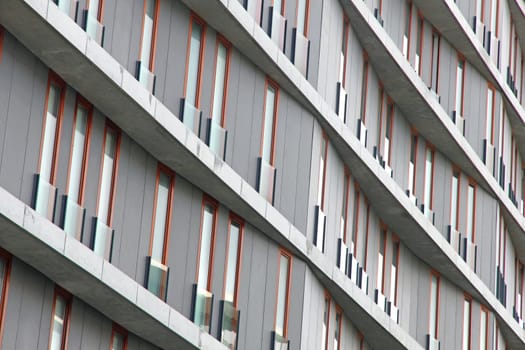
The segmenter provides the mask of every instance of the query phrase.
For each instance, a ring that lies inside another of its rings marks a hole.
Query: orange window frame
[[[325,131],[323,129],[322,134],[322,144],[324,147],[323,146],[321,150],[323,157],[324,161],[323,168],[323,180],[322,184],[319,184],[322,186],[321,191],[322,191],[321,196],[321,210],[325,211],[324,210],[325,196],[326,181],[327,165],[328,158],[327,160],[328,152],[329,140],[327,135]]]
[[[115,337],[117,334],[122,336],[124,340],[122,350],[127,350],[128,344],[128,333],[126,329],[119,325],[115,323],[113,323],[112,327],[112,331],[110,345],[109,349],[112,350]]]
[[[369,227],[370,217],[370,204],[366,198],[365,196],[366,212],[366,220],[365,239],[365,255],[363,259],[364,263],[364,269],[366,272],[367,268],[368,254],[367,255],[368,249]]]
[[[468,349],[472,349],[472,300],[473,300],[471,296],[465,293],[464,296],[464,302],[466,301],[469,305],[468,326]],[[465,312],[465,303],[463,303],[463,316]],[[462,324],[462,334],[463,332],[463,327],[466,325]],[[463,341],[463,336],[462,338],[462,343]]]
[[[66,193],[69,193],[70,180],[73,152],[73,147],[74,143],[78,109],[81,105],[88,112],[86,123],[86,131],[84,143],[81,173],[80,176],[79,192],[78,197],[78,203],[82,208],[84,205],[84,201],[86,177],[88,166],[90,146],[93,112],[93,106],[84,98],[81,95],[77,94],[77,98],[75,108],[71,141],[69,156],[68,173],[66,183]]]
[[[286,284],[285,297],[284,320],[283,335],[284,339],[288,337],[288,325],[290,297],[291,284],[292,264],[293,259],[291,253],[286,249],[281,247],[279,250],[278,268],[276,288],[276,296],[278,296],[278,292],[280,287],[279,282],[280,264],[280,260],[283,256],[288,260],[288,264]],[[276,328],[277,322],[277,309],[278,301],[276,297],[274,312],[274,329]]]
[[[337,340],[336,338],[337,344],[338,344],[336,349],[334,350],[340,350],[341,348],[341,335],[342,331],[343,315],[343,310],[339,305],[335,304],[336,314],[336,318],[339,317],[339,324],[336,324],[337,328],[338,326],[337,333]]]
[[[458,52],[457,56],[456,67],[456,77],[457,75],[457,70],[459,66],[460,63],[462,63],[461,82],[461,93],[460,91],[461,96],[460,115],[464,117],[464,100],[465,82],[466,62],[465,58],[462,54]],[[456,88],[457,90],[457,86],[456,84]]]
[[[477,184],[473,179],[469,177],[468,181],[468,185],[473,187],[473,206],[472,211],[473,209],[472,222],[472,240],[473,244],[475,242],[476,226],[476,208],[477,188]],[[468,210],[468,202],[467,204],[467,212]],[[468,221],[468,216],[467,219]]]
[[[203,228],[204,218],[204,214],[206,206],[210,206],[213,210],[213,217],[211,237],[210,241],[209,262],[208,261],[207,284],[206,289],[210,292],[212,287],[213,267],[213,262],[215,249],[216,229],[217,231],[218,213],[219,205],[218,201],[206,194],[204,194],[202,199],[201,210],[201,218],[199,239],[197,259],[197,264],[195,280],[198,282],[199,278],[199,262],[201,255],[202,232]]]
[[[388,152],[388,165],[390,166],[392,162],[392,158],[393,134],[394,119],[395,113],[395,108],[394,101],[389,97],[387,97],[387,114],[385,130],[385,137],[388,136],[388,138],[390,145]]]
[[[305,37],[308,38],[309,18],[310,4],[310,0],[304,0],[305,2],[305,11],[304,26],[302,29]],[[296,23],[296,28],[299,21],[299,1],[301,0],[297,0],[296,11],[296,17],[295,15]],[[285,0],[283,0],[282,4],[283,4],[284,7]],[[283,12],[284,14],[284,9]]]
[[[116,185],[117,183],[118,171],[120,154],[121,136],[121,132],[119,128],[112,122],[108,118],[106,120],[104,131],[104,140],[102,145],[102,149],[100,167],[97,200],[96,210],[97,214],[100,203],[100,192],[102,181],[102,174],[104,162],[105,149],[107,138],[108,132],[113,132],[116,136],[116,143],[115,156],[113,164],[110,195],[108,209],[108,216],[106,221],[106,225],[111,228],[112,224]]]
[[[148,70],[152,73],[154,73],[155,64],[156,48],[157,39],[158,23],[158,16],[159,12],[160,0],[154,0],[155,2],[153,22],[152,35],[151,42],[150,55],[148,65]],[[144,26],[144,18],[146,14],[147,9],[146,8],[147,4],[147,0],[144,0],[143,7],[143,12],[141,30],[140,46],[139,55],[139,61],[140,59],[143,48]]]
[[[44,112],[40,144],[40,148],[38,166],[39,172],[41,168],[43,146],[46,127],[46,123],[50,89],[52,84],[57,86],[60,90],[59,105],[56,125],[51,168],[50,177],[50,184],[54,186],[56,182],[57,164],[58,164],[59,148],[63,115],[65,102],[66,84],[57,74],[50,70],[49,73],[44,108]]]
[[[324,350],[328,350],[329,338],[330,319],[331,305],[331,297],[328,291],[326,289],[324,292],[324,299],[325,307],[327,307],[326,314],[326,323],[325,340],[325,344],[323,344],[323,346]],[[324,318],[323,320],[323,324],[325,322]]]
[[[185,78],[184,81],[184,96],[186,99],[187,91],[187,85],[190,60],[190,56],[191,40],[193,28],[193,23],[197,23],[201,27],[200,46],[199,51],[198,66],[197,81],[196,86],[195,107],[200,110],[201,88],[203,70],[204,52],[206,45],[206,39],[207,25],[205,21],[195,13],[191,12],[190,16],[188,36],[186,56]]]
[[[262,124],[261,134],[260,149],[260,155],[262,158],[264,146],[264,129],[266,113],[266,99],[269,86],[274,89],[275,94],[273,104],[273,118],[271,142],[270,161],[270,165],[273,166],[275,161],[275,141],[278,118],[279,92],[279,86],[274,81],[267,77],[265,82],[264,95],[264,100]]]
[[[481,323],[481,313],[483,313],[484,312],[486,316],[485,325],[484,324],[485,330],[485,348],[481,350],[488,350],[489,342],[489,331],[490,333],[489,325],[489,321],[490,313],[489,309],[485,306],[484,305],[480,305],[480,310],[481,308],[480,315],[480,325],[483,326]]]
[[[410,61],[410,52],[411,42],[412,22],[412,6],[413,8],[412,0],[407,1],[407,3],[409,10],[407,15],[405,12],[405,21],[407,20],[406,16],[408,15],[408,27],[407,46],[407,60]]]
[[[418,149],[419,139],[417,130],[413,127],[411,127],[411,136],[410,145],[411,149],[410,152],[412,152],[412,148],[413,146],[414,155],[414,159],[413,164],[414,170],[412,188],[412,189],[414,196],[416,192],[417,178],[417,167]],[[411,156],[410,154],[409,161],[410,163],[410,158]]]
[[[215,54],[214,71],[213,75],[211,100],[210,107],[210,111],[214,110],[215,79],[217,71],[218,55],[219,46],[222,45],[226,48],[226,52],[225,73],[223,85],[223,95],[221,103],[221,109],[220,124],[223,129],[225,125],[225,121],[227,102],[229,75],[230,65],[232,45],[223,35],[217,33],[216,41]]]
[[[384,237],[383,246],[379,245],[378,254],[381,254],[381,247],[383,250],[383,259],[382,265],[383,265],[382,269],[383,273],[382,272],[381,289],[381,294],[385,295],[385,286],[386,268],[387,252],[386,247],[387,249],[388,231],[388,227],[381,220],[380,225],[380,233],[381,237]]]
[[[12,255],[0,248],[0,259],[4,259],[5,263],[5,273],[3,281],[0,281],[2,283],[1,287],[0,312],[0,348],[1,348],[3,337],[5,316],[7,307],[7,300],[9,291],[11,271]]]
[[[394,286],[394,298],[393,302],[396,307],[398,304],[397,299],[398,301],[398,284],[400,265],[399,266],[400,258],[400,253],[401,245],[399,237],[394,233],[392,233],[392,239],[393,245],[397,248],[396,251],[395,259],[396,267],[396,274],[394,282],[393,280]],[[392,283],[392,280],[389,282]]]
[[[424,177],[422,178],[426,179],[426,161],[427,161],[426,157],[426,153],[430,150],[432,157],[431,171],[430,182],[430,210],[434,209],[433,208],[434,186],[435,163],[435,147],[431,144],[427,142],[425,149],[425,158]],[[423,198],[424,202],[425,198]]]
[[[487,89],[492,91],[492,109],[490,112],[490,121],[486,119],[486,123],[490,122],[491,124],[491,130],[490,141],[491,145],[494,145],[495,121],[495,111],[496,105],[495,107],[496,101],[496,90],[494,86],[489,82],[487,84]],[[486,105],[487,107],[489,102],[487,98]]]
[[[421,12],[418,11],[417,19],[419,27],[419,32],[417,33],[419,41],[419,53],[418,51],[419,59],[419,65],[418,70],[420,77],[422,74],[423,50],[424,50],[424,23],[425,21],[423,16]]]
[[[103,19],[104,3],[105,0],[99,0],[99,5],[97,11],[97,15],[96,17],[99,23],[102,23]],[[86,9],[89,9],[89,6],[90,0],[87,0],[86,3]]]
[[[440,280],[441,275],[440,274],[437,270],[431,269],[430,274],[430,286],[432,286],[432,278],[435,277],[436,279],[436,308],[435,331],[434,329],[435,334],[435,338],[438,339],[439,331],[439,318],[440,296],[440,292],[441,278]],[[430,302],[429,304],[429,326],[430,328],[431,321],[430,306]],[[430,300],[432,292],[430,288],[429,293],[429,299],[431,303],[432,301]]]
[[[360,187],[358,183],[354,181],[354,209],[353,207],[354,213],[353,222],[354,248],[353,253],[357,258],[357,247],[358,243],[359,225],[360,202]]]
[[[175,172],[168,167],[161,163],[159,163],[157,167],[153,208],[151,228],[150,238],[149,245],[149,256],[153,255],[152,254],[155,226],[155,220],[156,214],[159,185],[161,173],[166,174],[170,179],[168,195],[168,200],[166,214],[164,236],[162,259],[161,263],[166,265],[168,258],[168,252],[170,233],[173,202],[173,196],[175,184]]]
[[[368,55],[366,51],[364,51],[363,54],[363,74],[362,78],[361,101],[361,113],[360,117],[362,118],[362,122],[365,123],[366,121],[367,98],[368,87],[369,63]]]
[[[459,216],[460,211],[461,183],[461,172],[459,167],[455,166],[453,166],[452,173],[452,178],[456,177],[457,179],[457,191],[456,200],[455,227],[452,228],[456,230],[457,232],[459,227],[460,214]],[[452,186],[452,182],[451,180],[451,185],[450,196],[451,200],[450,204],[452,207],[452,193],[453,189]]]
[[[348,54],[348,48],[350,29],[350,22],[348,16],[345,14],[343,14],[343,49],[344,53],[343,72],[343,81],[341,82],[344,90],[346,87],[346,74],[347,70]]]
[[[284,17],[286,5],[286,0],[282,0],[281,3],[280,14]],[[272,6],[275,6],[275,0],[272,0]]]
[[[430,69],[431,86],[432,86],[434,82],[432,81],[434,68],[434,65],[436,65],[436,83],[435,81],[436,89],[436,94],[439,88],[439,80],[440,58],[440,50],[441,34],[434,26],[432,29],[432,42],[431,51],[432,49],[431,56],[431,65]],[[433,57],[434,50],[437,50],[437,60],[435,63]],[[434,38],[437,37],[437,48],[434,47]]]
[[[233,305],[236,309],[238,306],[238,294],[240,282],[240,278],[242,263],[242,253],[244,232],[245,222],[241,217],[234,213],[230,211],[228,222],[228,229],[226,245],[226,249],[225,268],[229,267],[228,266],[228,257],[230,238],[232,221],[239,225],[239,238],[237,250],[237,264],[235,268],[234,294]],[[226,269],[225,270],[223,282],[223,300],[225,297],[226,291],[227,273]]]
[[[345,200],[343,204],[344,208],[344,212],[343,214],[344,218],[343,237],[343,241],[346,245],[347,239],[348,217],[349,200],[350,194],[350,182],[351,182],[349,169],[345,166],[344,169],[344,188],[345,196],[343,197]]]
[[[62,336],[61,340],[60,349],[63,350],[67,349],[69,330],[69,325],[71,313],[72,295],[68,292],[62,288],[57,285],[54,291],[53,302],[49,335],[48,348],[51,348],[51,343],[53,331],[53,327],[56,308],[57,297],[59,296],[63,298],[66,302],[66,306],[63,326],[62,331]]]

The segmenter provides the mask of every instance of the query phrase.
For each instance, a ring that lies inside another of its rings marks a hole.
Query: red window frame
[[[86,130],[83,153],[82,166],[80,177],[78,200],[78,204],[82,207],[84,206],[84,199],[86,178],[88,166],[89,158],[90,144],[93,113],[93,108],[92,104],[80,95],[77,94],[74,116],[69,156],[68,173],[66,183],[66,193],[69,193],[70,179],[73,151],[77,118],[77,114],[79,106],[84,107],[88,113],[86,123]]]
[[[431,175],[430,178],[430,202],[429,209],[431,210],[433,209],[434,185],[435,163],[435,147],[431,144],[427,142],[425,149],[425,160],[424,175],[424,179],[426,179],[426,152],[430,150],[432,157]],[[426,198],[423,198],[423,203],[425,199]],[[424,195],[424,191],[423,189],[423,193]]]
[[[99,6],[97,11],[97,15],[96,17],[98,22],[101,23],[102,23],[103,17],[104,4],[104,0],[99,0]],[[90,0],[86,0],[86,9],[89,9],[89,6]]]
[[[491,127],[490,144],[494,146],[495,120],[495,111],[496,105],[495,107],[496,101],[496,90],[494,86],[489,82],[487,84],[487,89],[492,91],[492,109],[490,112],[491,114],[490,119]],[[487,108],[489,102],[487,98],[486,102],[486,106]],[[486,123],[490,122],[486,118]],[[487,96],[488,98],[488,94],[487,92]],[[487,125],[484,126],[487,127]]]
[[[221,103],[221,107],[220,126],[224,128],[225,124],[225,120],[227,103],[228,89],[229,75],[229,71],[231,56],[232,45],[224,36],[217,32],[216,40],[215,55],[214,69],[211,94],[210,111],[214,111],[215,80],[217,69],[217,61],[219,46],[222,45],[226,48],[226,52],[225,73],[223,85],[224,92],[223,93],[223,97]]]
[[[342,331],[343,315],[343,310],[339,305],[335,304],[336,314],[336,320],[338,316],[339,318],[339,324],[336,324],[337,328],[338,326],[337,334],[338,336],[336,340],[338,345],[337,344],[337,348],[334,350],[340,350],[341,348],[341,335]]]
[[[324,292],[324,304],[326,308],[327,306],[326,315],[326,323],[325,340],[325,344],[323,344],[323,346],[324,350],[328,350],[329,338],[330,319],[331,305],[331,297],[328,291],[326,289]],[[323,320],[323,324],[325,322],[324,318]]]
[[[7,300],[9,291],[11,271],[11,265],[12,259],[11,254],[1,248],[0,249],[0,259],[4,259],[5,263],[5,275],[3,281],[0,281],[2,283],[0,291],[1,292],[0,307],[0,349],[2,344],[4,327],[5,315],[7,307]]]
[[[456,77],[457,75],[457,70],[461,61],[462,65],[463,64],[461,80],[462,81],[461,86],[461,96],[460,115],[463,116],[464,114],[464,100],[465,82],[466,62],[465,58],[462,54],[458,52],[457,54],[456,69]],[[456,85],[456,90],[457,88],[457,83]],[[454,96],[458,94],[456,93]],[[455,106],[456,102],[454,102]]]
[[[344,186],[345,196],[342,198],[346,198],[346,200],[343,204],[344,208],[344,214],[343,212],[344,218],[343,237],[343,241],[346,245],[347,239],[348,217],[349,200],[350,194],[350,183],[351,181],[350,176],[350,172],[346,165],[345,164],[344,171]]]
[[[466,293],[464,293],[464,301],[468,302],[470,306],[469,305],[468,325],[469,329],[468,330],[468,349],[471,350],[472,348],[472,300],[473,300],[471,296]],[[464,315],[465,311],[464,302],[462,307],[463,311],[462,316]],[[462,334],[463,332],[463,327],[466,326],[462,324]],[[462,343],[463,341],[463,334],[462,336]]]
[[[419,10],[418,12],[418,17],[417,19],[419,28],[419,33],[417,33],[419,41],[419,52],[417,53],[419,56],[419,66],[417,67],[420,77],[422,74],[422,67],[423,55],[424,35],[424,23],[425,21],[423,16],[421,12]]]
[[[366,119],[367,100],[368,84],[369,62],[368,55],[366,51],[364,51],[363,54],[363,68],[361,96],[361,105],[360,109],[361,113],[360,117],[361,117],[363,123],[365,123]]]
[[[287,0],[282,0],[281,2],[281,6],[280,13],[284,18],[285,11],[286,5],[285,7],[286,1]],[[275,0],[272,0],[272,6],[275,6]]]
[[[121,134],[120,130],[113,122],[106,118],[106,121],[104,131],[104,140],[102,146],[98,189],[96,211],[94,212],[98,213],[99,206],[100,202],[100,189],[102,181],[102,174],[104,161],[105,147],[107,139],[107,133],[113,131],[117,137],[116,142],[115,158],[113,162],[113,166],[111,184],[111,188],[108,209],[108,216],[105,224],[109,227],[112,227],[113,211],[114,203],[116,186],[117,182],[119,161],[120,156]]]
[[[292,254],[283,247],[279,248],[278,271],[277,276],[276,291],[275,295],[278,296],[279,287],[280,260],[283,256],[288,259],[287,282],[285,298],[284,323],[283,332],[283,337],[286,338],[288,337],[288,327],[289,307],[291,284],[292,265],[293,259]],[[277,315],[277,310],[278,300],[276,297],[274,316],[274,329],[276,329]]]
[[[365,196],[366,212],[366,221],[365,240],[365,255],[363,259],[364,263],[364,268],[365,272],[367,271],[368,245],[369,232],[370,212],[370,204],[366,198]]]
[[[149,61],[147,66],[149,71],[154,74],[154,67],[156,51],[157,33],[158,23],[158,19],[160,0],[154,0],[155,2],[153,23],[150,53]],[[143,5],[143,12],[141,28],[140,47],[138,55],[138,59],[140,60],[143,47],[144,25],[144,18],[146,14],[147,9],[146,8],[147,4],[147,0],[144,0]]]
[[[388,228],[385,223],[384,224],[381,220],[380,225],[380,234],[383,238],[384,236],[383,249],[383,259],[382,265],[383,265],[382,269],[383,273],[382,272],[381,290],[381,294],[385,295],[385,284],[386,268],[387,252],[386,247],[387,249],[388,232]],[[379,244],[378,254],[381,254],[381,244]],[[379,243],[381,240],[380,238]]]
[[[481,325],[481,313],[485,312],[484,313],[486,314],[485,327],[485,348],[481,350],[488,350],[489,344],[489,333],[490,331],[489,326],[489,322],[490,312],[488,308],[482,304],[480,306],[481,311],[480,312],[480,327]]]
[[[394,233],[392,233],[392,238],[393,248],[396,247],[396,254],[395,259],[396,265],[396,274],[395,279],[396,280],[392,281],[392,276],[390,276],[391,280],[390,279],[390,283],[394,282],[394,298],[393,302],[396,307],[398,304],[397,300],[398,298],[398,285],[399,273],[400,265],[399,267],[400,257],[400,252],[401,246],[399,237]]]
[[[388,95],[387,100],[387,114],[385,130],[385,137],[389,136],[388,137],[388,138],[390,145],[388,152],[388,165],[390,166],[392,161],[393,135],[394,118],[395,114],[395,107],[394,102]]]
[[[264,156],[263,155],[264,141],[264,128],[266,112],[266,99],[267,95],[268,87],[273,87],[275,94],[274,98],[273,115],[272,136],[271,138],[270,165],[274,167],[275,157],[275,146],[276,140],[275,140],[278,117],[279,93],[279,86],[274,81],[267,77],[265,82],[264,95],[264,101],[262,123],[261,135],[260,148],[260,157]]]
[[[235,273],[234,292],[233,305],[236,309],[238,305],[238,294],[240,281],[240,277],[242,264],[242,253],[244,232],[245,222],[241,217],[234,213],[230,211],[228,222],[228,228],[226,246],[225,270],[223,282],[223,299],[225,299],[227,273],[226,269],[228,266],[228,257],[230,238],[231,228],[232,222],[236,222],[239,226],[239,238],[237,252],[237,264],[235,268]]]
[[[417,130],[413,127],[411,127],[411,135],[410,146],[411,148],[410,153],[412,150],[412,144],[414,148],[414,160],[413,164],[414,168],[413,180],[412,189],[413,194],[415,195],[416,191],[416,187],[417,181],[416,182],[417,174],[417,165],[418,147],[419,139]],[[409,157],[409,162],[410,164],[410,159],[411,155]]]
[[[127,350],[128,342],[128,333],[126,329],[119,325],[115,323],[113,323],[112,327],[112,331],[110,345],[109,350],[113,350],[113,344],[115,337],[116,333],[117,334],[122,336],[124,340],[122,350]]]
[[[63,350],[67,349],[68,337],[69,329],[69,325],[71,313],[72,295],[68,292],[62,288],[56,285],[54,290],[53,303],[51,315],[51,319],[49,335],[49,341],[48,348],[51,348],[51,343],[53,331],[53,327],[54,321],[57,296],[61,297],[65,300],[66,304],[62,335],[60,349]]]
[[[191,41],[193,26],[194,22],[201,26],[201,33],[199,55],[198,68],[196,88],[195,105],[196,109],[200,109],[201,87],[203,68],[204,52],[206,45],[206,39],[207,25],[205,21],[195,13],[192,11],[190,15],[186,58],[185,76],[184,83],[184,96],[186,99],[187,89],[187,85],[189,66]]]
[[[59,152],[59,148],[63,115],[65,102],[66,84],[56,73],[50,70],[49,72],[44,109],[44,113],[42,127],[39,156],[38,167],[38,172],[40,172],[42,159],[42,155],[46,125],[47,114],[49,98],[49,95],[52,83],[60,88],[60,93],[57,120],[55,132],[55,136],[50,174],[50,184],[55,186]]]
[[[211,236],[210,243],[210,247],[208,267],[207,285],[206,288],[207,291],[211,291],[212,286],[213,274],[213,263],[215,247],[216,231],[217,230],[218,214],[219,205],[218,201],[206,194],[203,194],[202,202],[201,207],[201,216],[200,229],[197,259],[196,272],[195,280],[196,280],[198,284],[199,276],[199,265],[201,253],[202,233],[204,217],[205,207],[208,205],[213,208],[213,219]]]
[[[304,35],[305,38],[308,38],[309,17],[310,4],[310,0],[305,0],[305,13],[304,24],[304,28],[302,28]],[[298,19],[299,12],[299,1],[301,0],[297,0],[296,5],[296,17],[295,15],[296,23],[296,28],[299,18]],[[284,7],[285,0],[281,1]],[[284,14],[284,9],[283,12]]]
[[[343,14],[343,40],[344,52],[343,73],[343,81],[341,82],[344,90],[346,87],[346,73],[347,69],[348,53],[348,48],[350,29],[350,22],[348,16],[345,14]]]
[[[158,194],[160,177],[161,173],[167,174],[170,178],[166,216],[162,259],[161,264],[166,265],[168,257],[168,252],[170,233],[173,201],[173,197],[175,182],[175,172],[168,167],[163,164],[159,162],[157,168],[154,199],[153,204],[153,208],[150,238],[149,245],[149,256],[153,255],[152,254],[154,236],[155,224],[155,219],[156,215]]]
[[[473,179],[469,177],[468,180],[468,186],[472,186],[473,188],[473,206],[472,227],[472,240],[473,244],[475,242],[476,226],[476,206],[477,188],[477,184],[474,179]],[[468,211],[468,202],[467,204],[467,213]],[[467,202],[468,200],[468,192],[467,194]],[[468,221],[468,216],[467,219]]]
[[[328,159],[327,158],[328,154],[329,140],[327,135],[325,131],[323,129],[322,134],[322,147],[321,152],[323,155],[324,162],[323,167],[323,179],[322,184],[318,184],[322,186],[321,191],[321,210],[325,211],[324,210],[325,196],[326,179],[327,167],[327,163]]]
[[[441,276],[439,272],[437,270],[431,269],[430,274],[430,289],[431,287],[432,289],[432,278],[435,277],[436,279],[437,284],[436,301],[436,307],[435,332],[435,339],[438,339],[439,333],[439,318],[440,296],[440,288],[441,282],[440,278]],[[430,329],[431,319],[430,306],[431,300],[432,290],[431,292],[431,288],[429,291],[429,301],[430,299],[429,308],[429,327]]]
[[[359,348],[360,350],[364,350],[364,336],[359,330],[358,332],[359,344]]]
[[[359,223],[360,201],[360,188],[359,184],[355,181],[354,182],[354,205],[353,209],[354,213],[353,218],[353,234],[355,239],[353,239],[354,246],[353,255],[357,257],[357,253],[356,255],[358,242],[359,227]]]
[[[412,6],[413,8],[412,0],[407,1],[407,3],[409,9],[408,16],[408,28],[407,47],[407,55],[406,59],[410,62],[410,52],[411,40],[412,20]],[[407,14],[405,12],[405,23]]]
[[[524,290],[524,286],[525,270],[524,266],[518,258],[516,258],[515,261],[516,262],[515,266],[515,305],[517,305],[519,300],[521,307],[519,310],[516,310],[518,314],[518,315],[521,319],[523,316],[523,308],[524,296],[523,294]],[[518,299],[518,293],[522,294],[521,295],[521,300]],[[521,280],[521,283],[518,282]]]
[[[379,112],[378,119],[378,127],[379,129],[377,147],[378,145],[378,152],[380,152],[382,143],[383,122],[383,118],[384,94],[385,96],[383,83],[380,80],[378,84],[379,86],[379,97],[378,104],[379,104],[378,108]]]
[[[436,93],[438,92],[439,86],[439,79],[440,57],[440,51],[441,33],[436,29],[438,28],[433,27],[432,30],[432,42],[431,51],[432,49],[431,56],[431,64],[430,71],[431,87],[434,83],[432,79],[433,77],[434,65],[437,65],[436,76],[436,80],[435,84],[436,88]],[[434,62],[433,56],[434,50],[436,50],[434,46],[434,37],[437,36],[437,42],[438,40],[437,47],[437,62]]]
[[[455,227],[452,228],[458,232],[460,215],[459,216],[460,211],[460,207],[461,187],[461,172],[460,168],[454,165],[452,169],[452,178],[456,177],[457,179],[457,188],[458,186],[456,200]],[[452,207],[452,180],[451,182],[451,192],[450,190],[451,205]]]

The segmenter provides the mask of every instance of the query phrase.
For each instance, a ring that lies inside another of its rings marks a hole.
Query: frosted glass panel
[[[105,148],[103,158],[100,187],[99,202],[97,216],[103,223],[107,224],[108,222],[109,207],[112,188],[112,183],[114,168],[114,164],[116,152],[116,145],[117,139],[116,135],[113,131],[109,130],[106,133]]]
[[[286,292],[288,288],[288,276],[289,258],[283,255],[280,256],[279,277],[278,286],[276,324],[275,332],[279,335],[284,337],[285,320],[286,306]]]
[[[201,51],[201,33],[202,29],[200,25],[193,21],[192,24],[192,30],[190,42],[190,48],[188,66],[188,71],[186,93],[186,102],[192,104],[194,107],[196,103],[197,87],[198,76],[199,70],[199,63]]]
[[[214,209],[211,205],[206,205],[204,209],[202,221],[202,225],[201,240],[199,261],[198,280],[198,287],[205,289],[208,287],[208,277],[210,258],[214,214]]]
[[[167,174],[161,172],[160,174],[157,192],[157,200],[156,205],[153,237],[152,250],[151,257],[159,262],[163,262],[163,257],[167,215],[169,215],[168,210],[170,178]]]
[[[88,112],[83,106],[79,105],[77,108],[74,135],[71,158],[69,179],[68,198],[73,201],[78,203],[80,192],[80,186],[83,161],[85,150],[85,146]]]
[[[274,110],[275,92],[274,87],[268,86],[266,93],[265,109],[264,122],[263,135],[262,158],[264,160],[271,165],[270,158],[271,160],[271,151],[273,136]]]
[[[223,100],[224,94],[226,65],[227,55],[227,50],[225,46],[219,43],[217,54],[216,63],[216,67],[214,87],[213,104],[212,118],[216,123],[220,124],[222,116]]]
[[[235,291],[235,283],[237,276],[238,253],[240,233],[240,227],[238,223],[232,222],[230,226],[230,231],[229,235],[227,263],[226,274],[226,279],[224,296],[224,300],[229,302],[234,303]]]
[[[57,122],[60,100],[60,88],[51,83],[49,90],[47,112],[45,120],[44,136],[43,140],[41,161],[40,166],[40,177],[47,182],[51,182],[51,175],[53,163],[53,158],[55,149],[55,145]]]

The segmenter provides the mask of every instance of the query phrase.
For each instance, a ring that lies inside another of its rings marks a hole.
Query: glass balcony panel
[[[85,11],[85,30],[89,37],[96,41],[99,45],[103,46],[104,26],[98,20],[96,16],[91,14],[89,11]]]
[[[161,299],[166,301],[167,290],[168,284],[169,268],[151,257],[147,257],[147,267],[146,288]]]
[[[221,342],[225,345],[231,350],[235,350],[237,347],[237,337],[239,329],[240,311],[235,308],[231,302],[223,300],[221,303],[220,338]]]
[[[209,148],[223,160],[225,156],[226,147],[227,131],[220,126],[213,118],[208,118],[207,122],[208,124],[208,134],[207,141]]]
[[[99,219],[95,217],[93,220],[94,232],[92,240],[92,248],[95,253],[100,256],[109,261],[111,261],[111,257],[113,240],[114,231]]]
[[[273,331],[272,334],[272,340],[273,350],[288,350],[289,348],[289,340]]]
[[[199,110],[185,99],[182,99],[182,106],[181,110],[182,120],[184,124],[187,128],[192,130],[198,137],[200,133],[201,111]]]
[[[448,228],[448,235],[447,239],[450,244],[458,254],[461,252],[461,234],[456,230],[449,225]]]
[[[34,200],[34,207],[35,211],[42,215],[51,221],[54,219],[55,204],[57,192],[57,188],[45,181],[38,173],[35,177],[36,185]]]
[[[213,301],[213,294],[205,289],[200,287],[199,288],[197,284],[193,284],[193,295],[194,299],[193,312],[193,316],[192,318],[194,323],[206,332],[210,333],[212,313]]]
[[[151,72],[149,71],[148,67],[145,63],[141,61],[137,61],[136,66],[136,71],[137,69],[136,76],[137,80],[151,93],[153,94],[154,92],[155,80],[155,75]]]
[[[64,210],[63,229],[66,233],[72,237],[76,238],[77,240],[81,240],[84,222],[85,213],[85,209],[81,207],[78,203],[72,200],[68,196],[64,196]]]
[[[309,49],[310,41],[303,35],[301,31],[294,28],[293,43],[293,55],[292,60],[295,65],[303,75],[303,76],[307,77],[308,73],[308,67]]]
[[[259,168],[257,185],[258,191],[262,196],[266,198],[268,202],[273,203],[274,186],[275,184],[276,169],[266,161],[259,157],[258,160],[258,164]]]
[[[429,334],[427,334],[426,337],[426,350],[440,350],[440,344],[439,340],[435,339],[434,337]]]
[[[270,9],[270,14],[269,18],[270,18],[269,33],[272,40],[283,52],[285,47],[286,25],[286,18],[281,15],[280,10],[272,6]]]

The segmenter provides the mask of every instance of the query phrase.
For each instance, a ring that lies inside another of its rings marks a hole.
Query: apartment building
[[[525,118],[524,87],[525,3],[515,0],[0,0],[0,348],[5,349],[255,349],[268,350],[461,349],[525,349],[524,295],[525,253]]]

